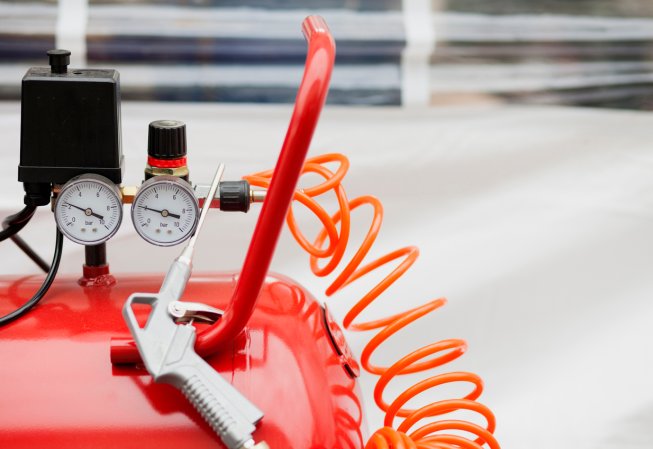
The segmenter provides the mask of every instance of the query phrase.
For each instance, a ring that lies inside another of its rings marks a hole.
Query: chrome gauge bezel
[[[199,203],[191,184],[181,178],[173,176],[161,175],[150,178],[145,181],[139,188],[133,199],[131,210],[132,223],[138,235],[149,243],[158,246],[165,247],[174,246],[182,243],[188,239],[194,234],[199,218]],[[161,189],[162,192],[168,192],[167,188],[169,185],[178,190],[189,197],[192,210],[193,218],[189,228],[185,230],[182,236],[178,239],[168,242],[156,239],[145,232],[142,223],[138,222],[137,212],[141,202],[145,199],[148,192],[153,192],[157,189]]]
[[[63,185],[56,197],[54,208],[55,221],[60,231],[70,240],[81,245],[92,246],[101,244],[107,241],[114,236],[120,227],[123,217],[122,198],[120,190],[117,185],[107,178],[103,176],[95,174],[82,174],[71,179]],[[68,197],[69,193],[77,189],[79,191],[82,187],[93,190],[97,189],[97,194],[106,194],[112,204],[110,209],[116,209],[117,217],[116,221],[108,228],[109,233],[98,239],[85,239],[73,234],[69,231],[70,227],[66,225],[65,221],[64,212],[65,207],[64,203]],[[91,187],[87,187],[90,183]]]

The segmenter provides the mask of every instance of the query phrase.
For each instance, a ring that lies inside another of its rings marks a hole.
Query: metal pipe
[[[297,94],[295,105],[286,135],[262,209],[230,304],[221,319],[213,326],[198,334],[195,351],[202,356],[208,356],[220,350],[242,331],[254,310],[257,298],[266,276],[306,157],[313,134],[326,99],[335,58],[335,43],[324,19],[318,16],[308,16],[302,24],[302,31],[308,43],[308,49],[303,78]],[[111,350],[111,358],[114,363],[127,363],[139,361],[139,355],[133,340],[113,339]]]
[[[203,356],[211,355],[230,342],[242,331],[252,314],[257,298],[266,276],[308,151],[310,143],[326,98],[335,58],[335,44],[324,19],[318,16],[309,16],[302,24],[303,32],[308,42],[308,51],[303,78],[298,92],[293,113],[267,195],[264,203],[230,304],[219,322],[198,335],[196,346],[197,352]]]

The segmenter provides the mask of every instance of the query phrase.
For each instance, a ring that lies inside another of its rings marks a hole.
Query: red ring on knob
[[[187,165],[187,158],[183,157],[175,159],[160,159],[149,156],[147,162],[149,166],[160,168],[175,168],[182,167]]]

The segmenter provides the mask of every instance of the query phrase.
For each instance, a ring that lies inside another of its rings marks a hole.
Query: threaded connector
[[[219,187],[220,209],[223,211],[235,211],[248,212],[250,206],[251,200],[250,196],[251,192],[250,186],[248,182],[244,180],[238,181],[225,181],[221,182]]]

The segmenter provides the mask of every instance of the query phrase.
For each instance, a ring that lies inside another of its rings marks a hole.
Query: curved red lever
[[[324,19],[318,16],[309,16],[302,22],[302,31],[308,43],[308,49],[303,78],[297,94],[294,110],[264,203],[230,304],[220,322],[197,335],[196,350],[201,356],[207,356],[216,352],[242,331],[251,316],[260,290],[267,274],[282,227],[295,190],[308,149],[322,109],[326,100],[335,57],[335,43]],[[111,344],[111,359],[113,363],[132,363],[139,360],[139,355],[133,340],[114,339]]]

